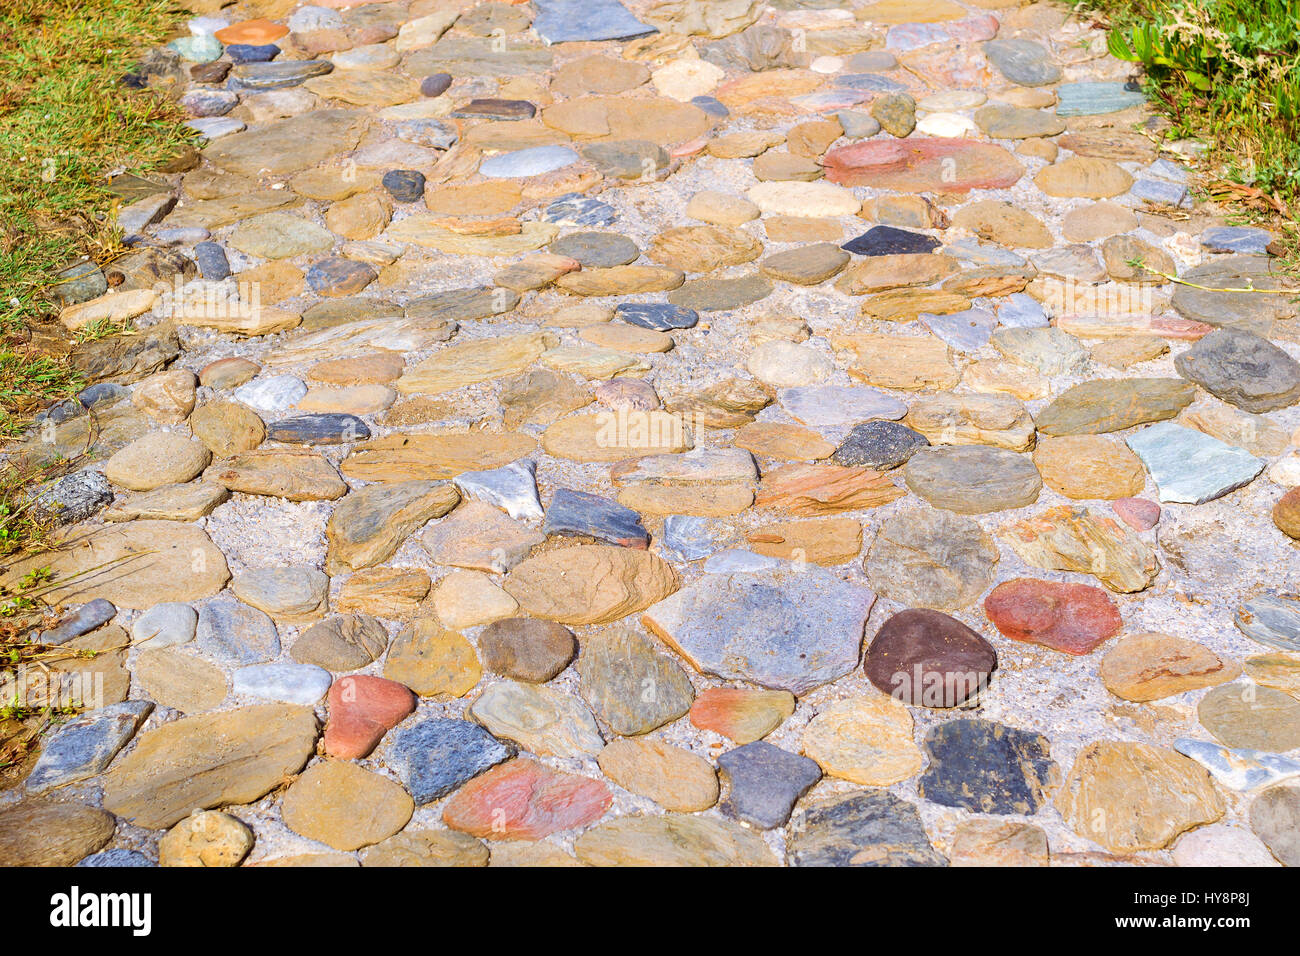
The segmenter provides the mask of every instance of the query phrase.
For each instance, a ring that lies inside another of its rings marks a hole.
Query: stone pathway
[[[1300,855],[1300,499],[1298,309],[1277,287],[1264,234],[1191,204],[1181,142],[1157,152],[1161,129],[1098,33],[1054,5],[1002,0],[539,0],[517,5],[430,0],[318,5],[249,0],[208,10],[141,66],[140,79],[178,95],[209,143],[154,180],[115,179],[131,252],[63,283],[65,325],[134,317],[136,332],[80,345],[72,358],[94,383],[7,453],[36,459],[92,447],[94,462],[41,497],[67,523],[68,549],[5,569],[0,584],[51,563],[61,615],[43,624],[46,643],[102,653],[57,663],[36,692],[99,704],[61,727],[0,798],[0,861],[99,865],[1050,864],[1295,864]]]

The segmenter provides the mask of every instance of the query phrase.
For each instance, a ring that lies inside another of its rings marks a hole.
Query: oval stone
[[[1119,632],[1123,623],[1116,604],[1104,590],[1087,585],[1054,582],[1028,578],[1019,578],[999,584],[985,599],[984,606],[987,617],[1001,633],[1013,640],[1037,644],[1074,655],[1086,654]]]
[[[926,609],[909,609],[893,616],[881,627],[866,652],[865,675],[879,690],[909,704],[931,707],[952,707],[960,705],[983,690],[997,664],[996,652],[988,641],[959,621],[942,612]]]

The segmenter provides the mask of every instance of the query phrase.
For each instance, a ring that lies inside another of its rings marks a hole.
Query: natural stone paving
[[[49,565],[51,611],[26,623],[71,654],[43,675],[40,694],[83,701],[0,799],[0,862],[102,865],[967,865],[1296,863],[1300,798],[1300,450],[1300,324],[1263,230],[1235,227],[1189,192],[1192,144],[1170,141],[1098,31],[1060,6],[1016,0],[689,0],[329,2],[199,0],[189,32],[160,54],[206,146],[145,181],[117,182],[130,253],[65,285],[65,326],[133,319],[135,332],[76,345],[70,359],[91,385],[3,453],[32,462],[89,451],[87,468],[39,492],[63,549],[0,569],[0,587]]]

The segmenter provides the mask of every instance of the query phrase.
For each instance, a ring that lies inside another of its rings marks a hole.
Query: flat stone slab
[[[1274,592],[1264,592],[1249,599],[1238,607],[1235,617],[1235,624],[1244,634],[1261,643],[1285,651],[1300,652],[1300,600],[1295,597]]]
[[[1200,431],[1169,422],[1159,422],[1128,437],[1127,444],[1139,456],[1159,488],[1159,501],[1202,504],[1220,497],[1251,482],[1263,469],[1267,463],[1244,450],[1227,444]]]
[[[728,679],[742,679],[801,695],[850,672],[858,663],[866,619],[876,595],[865,587],[846,584],[828,572],[813,568],[796,571],[790,567],[775,570],[712,575],[647,609],[641,621],[683,655],[698,670]]]

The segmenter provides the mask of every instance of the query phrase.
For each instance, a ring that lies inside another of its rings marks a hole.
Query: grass
[[[1111,54],[1143,66],[1146,93],[1173,124],[1173,136],[1201,138],[1209,146],[1207,196],[1243,207],[1293,220],[1292,208],[1300,197],[1300,0],[1072,0],[1075,6],[1098,15],[1109,28],[1108,45]]]
[[[193,137],[178,106],[153,92],[127,89],[120,81],[147,49],[164,40],[182,15],[173,0],[3,0],[0,4],[0,438],[20,430],[37,407],[70,395],[81,383],[62,361],[60,350],[48,348],[50,322],[58,310],[50,293],[53,275],[82,254],[103,263],[121,249],[111,213],[117,198],[109,189],[108,174],[118,171],[146,172],[172,157]]]

